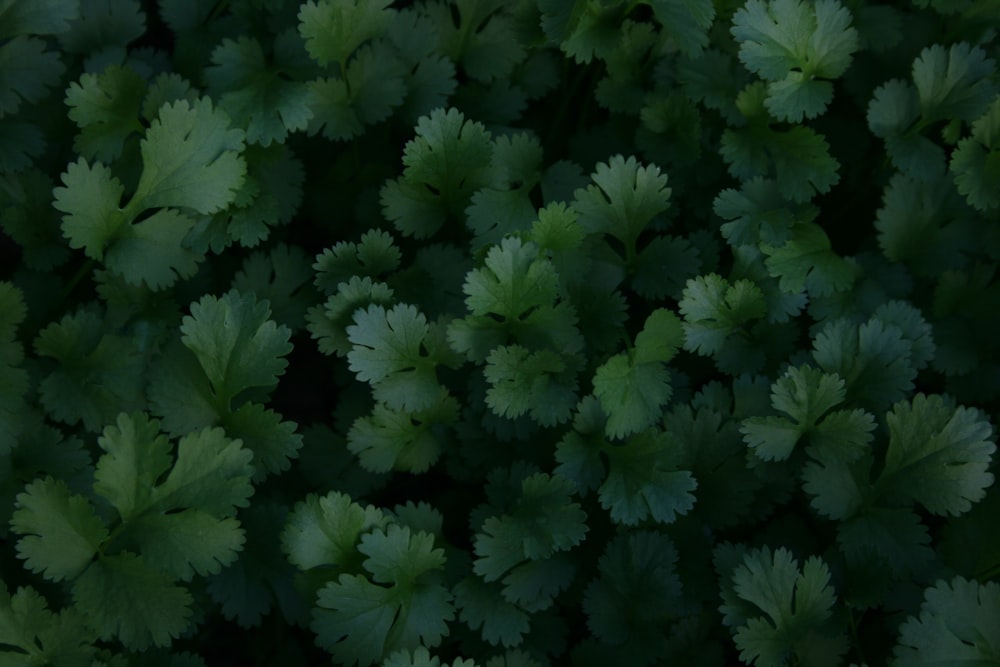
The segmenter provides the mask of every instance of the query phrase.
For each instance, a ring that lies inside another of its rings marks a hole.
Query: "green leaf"
[[[617,3],[606,3],[595,0],[539,0],[539,8],[541,12],[541,26],[547,37],[555,43],[578,63],[589,63],[595,56],[605,60],[621,39],[620,34],[621,14]]]
[[[589,233],[604,233],[618,239],[629,249],[634,249],[640,233],[658,216],[669,208],[672,189],[666,187],[667,177],[656,165],[641,166],[634,156],[627,159],[617,154],[606,163],[599,163],[592,177],[594,184],[575,192],[573,206],[578,213],[578,224]]]
[[[812,457],[825,461],[834,459],[850,463],[858,459],[866,450],[875,426],[873,418],[865,412],[829,411],[846,399],[845,383],[841,377],[806,366],[791,368],[772,385],[771,401],[773,408],[789,417],[753,417],[743,420],[741,431],[747,444],[759,458],[766,461],[786,460],[802,437],[808,437],[810,442],[809,452]]]
[[[995,64],[981,48],[972,46],[965,42],[958,42],[946,50],[944,46],[936,44],[924,49],[913,63],[913,79],[920,99],[919,108],[924,123],[946,119],[957,118],[970,122],[976,119],[985,111],[997,92],[999,86],[991,79],[995,73]]]
[[[904,667],[949,663],[956,664],[988,664],[1000,658],[1000,645],[993,630],[1000,621],[1000,585],[994,582],[981,583],[956,577],[950,581],[940,581],[925,590],[919,617],[909,617],[900,628],[898,643],[894,650],[895,664]]]
[[[243,390],[255,387],[273,387],[286,367],[288,362],[283,358],[292,351],[289,329],[268,319],[271,311],[267,302],[257,302],[253,294],[243,295],[233,290],[219,298],[207,295],[191,305],[191,315],[184,317],[180,328],[183,344],[196,355],[216,394],[227,410],[233,398]]]
[[[577,402],[575,372],[558,353],[548,350],[541,350],[533,353],[521,346],[502,346],[494,349],[487,358],[484,374],[490,385],[486,395],[486,403],[496,415],[512,419],[528,414],[542,426],[554,426],[569,419],[573,408]]]
[[[313,101],[311,92],[306,82],[287,80],[282,61],[269,67],[262,46],[256,39],[241,37],[237,40],[224,39],[211,54],[212,64],[204,71],[209,90],[218,101],[220,108],[226,112],[237,126],[246,128],[246,141],[267,147],[273,142],[284,143],[289,133],[306,129],[313,115],[310,105]],[[286,33],[277,39],[287,41]],[[286,63],[292,67],[297,63]]]
[[[654,15],[664,32],[675,41],[679,49],[689,56],[697,56],[709,43],[708,31],[715,17],[715,9],[711,0],[650,0]]]
[[[479,123],[466,120],[462,113],[453,108],[447,111],[438,109],[419,119],[416,128],[416,137],[407,143],[403,157],[404,170],[402,177],[388,182],[381,188],[380,199],[384,216],[393,222],[401,233],[420,239],[430,237],[438,231],[446,219],[461,219],[473,193],[490,182],[491,134]]]
[[[121,155],[126,141],[133,133],[140,133],[145,130],[139,120],[140,109],[147,86],[145,79],[130,68],[112,64],[100,74],[84,73],[78,82],[72,82],[66,92],[66,103],[70,108],[68,116],[81,129],[74,142],[75,149],[86,159],[110,163]]]
[[[140,38],[146,33],[147,23],[142,4],[137,0],[79,0],[79,15],[70,25],[69,31],[58,33],[58,41],[65,50],[74,54],[94,54],[124,50],[129,44]]]
[[[468,577],[454,586],[455,604],[460,611],[459,618],[473,630],[480,630],[483,640],[494,646],[501,644],[506,647],[518,646],[530,628],[530,617],[525,611],[507,600],[501,595],[499,582],[487,583],[476,577]]]
[[[782,547],[773,552],[766,546],[747,554],[731,574],[735,595],[758,610],[755,616],[748,617],[733,633],[742,661],[762,667],[781,667],[792,656],[806,664],[831,667],[840,664],[840,658],[849,648],[847,636],[830,617],[837,598],[830,584],[830,573],[825,563],[817,557],[810,557],[801,568],[790,552]],[[725,603],[721,609],[724,614],[734,612]]]
[[[624,444],[605,449],[609,462],[608,476],[597,491],[601,506],[609,511],[612,521],[632,527],[649,518],[659,523],[669,524],[675,521],[678,515],[684,515],[694,506],[695,498],[692,493],[697,487],[697,482],[689,471],[677,470],[679,449],[669,436],[650,430],[636,436]]]
[[[443,390],[437,379],[436,362],[426,351],[425,341],[430,331],[426,317],[413,306],[398,304],[388,311],[380,305],[371,305],[354,313],[354,324],[346,328],[347,337],[353,347],[347,354],[348,365],[360,381],[369,383],[373,389],[374,397],[392,410],[415,412],[427,410],[437,403]]]
[[[17,545],[18,557],[25,561],[25,567],[53,581],[73,579],[86,569],[108,536],[108,531],[87,499],[71,492],[64,482],[49,477],[31,482],[17,497],[16,508],[11,519],[12,530],[22,536]]]
[[[219,573],[221,569],[235,562],[243,549],[245,537],[239,521],[232,518],[219,518],[198,509],[173,509],[170,513],[151,513],[139,518],[129,526],[129,538],[142,548],[144,563],[187,581],[195,575],[204,576]]]
[[[649,530],[622,532],[610,542],[598,562],[599,574],[587,587],[583,599],[583,609],[587,616],[587,624],[593,634],[606,644],[622,647],[640,647],[640,652],[650,660],[655,660],[657,645],[649,640],[649,636],[658,634],[657,630],[676,616],[681,605],[681,582],[676,570],[678,555],[672,540],[665,533]]]
[[[585,523],[586,515],[578,503],[570,502],[571,482],[560,477],[553,477],[543,473],[535,473],[524,478],[520,485],[520,495],[510,511],[504,514],[487,518],[475,538],[474,550],[477,557],[473,569],[488,582],[498,580],[513,568],[527,560],[541,560],[570,549],[582,541],[588,529]]]
[[[912,356],[912,344],[904,338],[899,328],[872,316],[867,322],[856,324],[846,319],[832,320],[814,338],[813,358],[824,371],[835,374],[844,380],[848,399],[858,403],[877,413],[910,393],[916,373]]]
[[[159,423],[141,414],[131,415],[121,414],[118,418],[116,424],[107,426],[97,442],[105,453],[98,462],[94,476],[94,490],[114,507],[123,521],[129,521],[144,512],[153,502],[157,481],[171,466],[171,446],[167,437],[160,432]]]
[[[91,665],[94,657],[93,634],[86,628],[83,617],[74,609],[68,608],[57,614],[49,610],[46,600],[31,587],[19,587],[13,596],[9,594],[6,586],[0,581],[0,643],[5,647],[0,653],[0,660],[6,665],[53,664],[78,666]]]
[[[996,445],[990,438],[994,429],[977,409],[957,407],[938,395],[926,396],[920,392],[911,401],[898,402],[886,416],[890,439],[884,467],[877,485],[892,498],[904,502],[918,502],[931,513],[939,515],[958,515],[968,511],[972,504],[981,500],[994,481],[994,475],[988,471]]]
[[[321,497],[311,493],[304,501],[297,504],[289,515],[281,536],[282,546],[290,561],[298,568],[304,570],[328,566],[347,569],[358,560],[356,548],[362,534],[376,528],[384,528],[389,519],[378,509],[371,505],[363,506],[354,502],[347,495],[337,492],[331,492]]]
[[[64,66],[58,53],[46,50],[46,42],[37,38],[15,37],[0,45],[0,118],[15,114],[20,110],[22,103],[32,104],[41,100],[49,90],[57,84],[64,70]],[[0,33],[8,32],[5,26],[0,29]]]
[[[151,646],[167,646],[187,628],[192,614],[192,597],[184,588],[174,585],[170,576],[147,565],[135,554],[125,552],[115,556],[106,556],[96,560],[73,585],[74,603],[103,640],[118,638],[127,649],[142,651]]]
[[[752,281],[738,280],[731,284],[719,275],[715,273],[688,280],[678,307],[684,319],[685,349],[704,355],[717,355],[732,335],[740,335],[747,323],[765,317],[766,309],[763,293]]]
[[[951,156],[950,169],[953,174],[958,191],[965,197],[969,204],[981,211],[986,211],[1000,207],[1000,198],[993,184],[1000,182],[1000,97],[997,97],[987,112],[973,123],[971,136],[961,140]]]
[[[310,82],[307,92],[311,100],[309,133],[314,134],[322,128],[324,137],[340,142],[361,135],[365,127],[385,120],[403,101],[406,94],[405,67],[386,42],[377,42],[360,48],[350,62],[342,78],[322,78]]]
[[[391,583],[389,587],[380,586],[363,576],[342,574],[336,582],[328,583],[318,594],[318,604],[311,627],[317,634],[317,642],[332,653],[335,659],[342,664],[370,665],[401,649],[413,649],[419,646],[437,646],[448,633],[448,622],[454,619],[452,596],[437,580],[438,573],[446,562],[442,550],[433,548],[433,537],[425,533],[412,534],[410,529],[392,524],[385,530],[377,530],[364,536],[358,549],[368,557],[363,563],[376,582]]]
[[[392,654],[382,663],[382,667],[479,667],[473,660],[469,659],[456,658],[450,665],[447,663],[442,663],[440,659],[436,657],[432,657],[427,649],[423,647],[420,647],[411,652],[408,650],[401,650]]]
[[[143,394],[143,360],[134,339],[105,332],[103,319],[94,312],[80,311],[51,324],[40,332],[34,343],[35,351],[39,356],[52,358],[57,364],[40,383],[41,403],[54,419],[71,425],[80,422],[91,432],[98,432],[124,410],[142,409],[146,403]]]
[[[168,206],[191,209],[202,214],[215,213],[233,202],[246,174],[246,162],[240,154],[244,147],[244,131],[230,127],[230,120],[223,111],[213,108],[210,98],[202,98],[190,104],[184,99],[160,107],[158,118],[153,121],[140,145],[143,162],[143,170],[135,194],[128,207],[133,216],[143,209]]]
[[[624,353],[620,353],[610,358],[596,370],[593,380],[594,392],[608,418],[605,430],[608,437],[617,439],[640,431],[657,422],[662,414],[662,408],[670,399],[673,392],[670,382],[670,372],[659,362],[639,363]]]
[[[62,176],[63,187],[55,187],[53,206],[64,213],[62,228],[71,248],[84,249],[87,256],[99,260],[103,259],[105,248],[116,239],[122,227],[128,223],[119,206],[124,187],[108,168],[98,162],[91,166],[82,158],[76,162],[70,163]]]
[[[321,65],[338,64],[343,73],[350,55],[363,44],[385,32],[393,18],[395,10],[389,9],[392,0],[323,0],[315,1],[311,0],[301,6],[298,13],[298,30],[311,57]]]
[[[786,201],[781,195],[775,181],[757,177],[743,183],[739,191],[731,189],[723,190],[712,203],[715,214],[729,221],[720,226],[722,234],[731,246],[756,245],[760,242],[773,246],[781,246],[790,239],[791,231],[795,224],[812,222],[819,213],[818,209],[810,204],[796,205]]]
[[[845,290],[851,286],[857,277],[857,268],[852,262],[839,256],[832,250],[828,236],[819,225],[808,223],[797,227],[793,232],[792,238],[779,248],[763,244],[761,248],[767,256],[766,263],[770,275],[778,279],[782,291],[794,293],[806,290],[812,295],[821,296]]]
[[[733,17],[732,35],[740,44],[739,57],[746,67],[768,81],[767,109],[779,120],[798,122],[804,118],[813,118],[824,112],[832,97],[832,86],[826,79],[835,79],[846,71],[858,46],[858,34],[851,26],[851,13],[836,0],[818,0],[814,5],[797,0],[750,0]]]
[[[354,422],[348,434],[348,449],[358,456],[363,467],[371,472],[384,473],[393,470],[401,470],[417,473],[427,471],[440,457],[447,441],[442,427],[457,422],[460,408],[456,400],[442,390],[437,393],[434,403],[426,411],[416,412],[393,410],[380,403],[375,405],[370,416],[361,417]]]
[[[487,82],[508,77],[513,69],[526,58],[527,51],[521,41],[515,22],[506,4],[497,0],[482,1],[474,0],[450,0],[446,2],[427,3],[422,9],[432,19],[434,27],[439,35],[441,51],[462,68],[466,75],[477,81]]]
[[[78,16],[78,2],[74,0],[2,0],[0,6],[0,40],[15,35],[26,34],[49,35],[62,33],[68,29],[70,24]]]
[[[474,361],[485,361],[491,350],[512,338],[527,349],[549,348],[566,354],[574,354],[583,348],[583,341],[577,329],[575,311],[566,301],[555,303],[559,297],[559,277],[552,262],[542,257],[534,244],[510,236],[490,249],[485,258],[485,266],[469,271],[463,286],[471,316],[453,321],[449,324],[447,336],[452,349]]]

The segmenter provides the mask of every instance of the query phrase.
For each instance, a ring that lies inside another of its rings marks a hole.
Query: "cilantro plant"
[[[1000,662],[1000,552],[995,425],[1000,414],[1000,72],[1000,5],[988,0],[885,0],[0,0],[0,663],[14,665],[343,665],[349,667],[522,667],[684,664],[823,667]]]

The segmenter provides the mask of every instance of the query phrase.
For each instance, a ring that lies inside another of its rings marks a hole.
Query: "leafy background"
[[[0,0],[0,533],[0,660],[11,665],[343,664],[493,666],[568,664],[938,665],[1000,662],[1000,544],[995,536],[994,429],[1000,396],[996,270],[1000,252],[1000,86],[996,66],[1000,4],[992,0],[715,0],[309,0]]]

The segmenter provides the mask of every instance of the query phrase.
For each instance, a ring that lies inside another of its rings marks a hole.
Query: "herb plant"
[[[4,665],[345,665],[397,667],[544,667],[548,665],[981,665],[1000,663],[1000,548],[994,426],[1000,413],[1000,75],[1000,3],[981,0],[0,0],[0,662]]]

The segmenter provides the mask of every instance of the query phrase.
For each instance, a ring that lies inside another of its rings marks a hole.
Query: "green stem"
[[[84,277],[88,274],[92,272],[96,264],[96,260],[88,258],[79,268],[70,280],[66,284],[60,296],[60,302],[64,302],[69,296]]]

